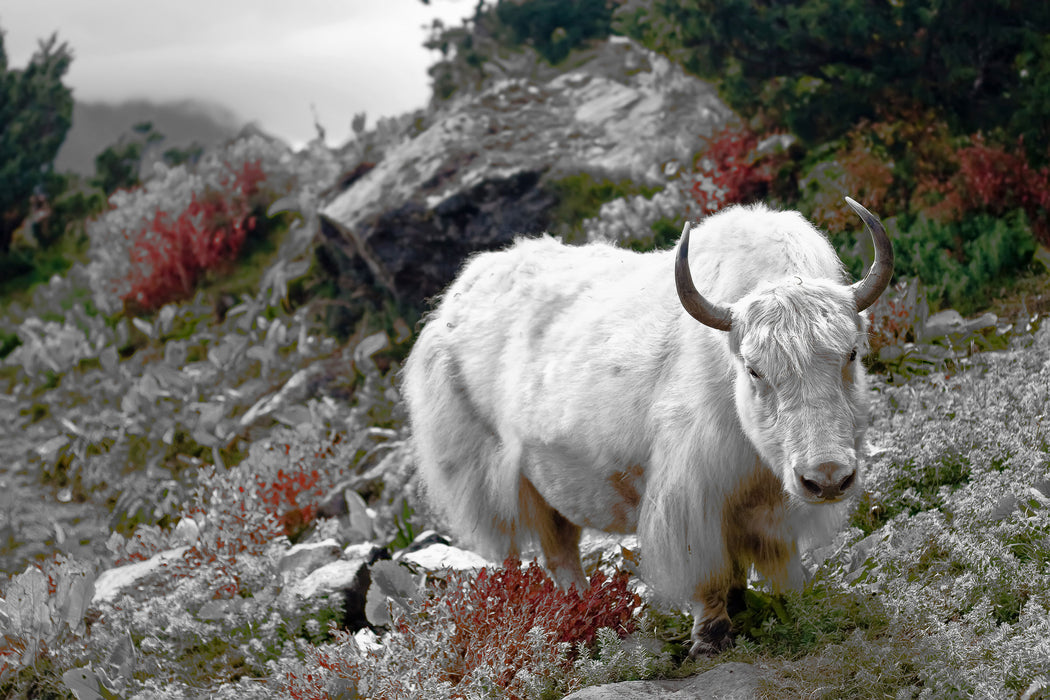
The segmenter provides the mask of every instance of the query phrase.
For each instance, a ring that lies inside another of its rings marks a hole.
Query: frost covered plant
[[[875,403],[872,438],[879,447],[868,472],[867,493],[853,520],[865,537],[845,551],[850,558],[864,562],[852,577],[857,590],[877,597],[890,613],[897,635],[911,639],[938,660],[916,665],[913,673],[934,696],[963,693],[979,697],[1013,697],[1050,672],[1046,642],[1050,628],[1050,431],[1045,419],[1050,408],[1050,332],[1043,330],[1036,337],[1015,341],[1008,352],[975,356],[971,368],[954,375],[937,374],[899,387],[883,386],[884,400]]]
[[[92,343],[85,332],[79,327],[67,320],[62,323],[51,321],[46,322],[34,317],[29,317],[15,329],[22,343],[5,358],[5,364],[20,366],[29,377],[47,370],[57,373],[62,373],[70,369],[83,359],[96,357],[101,350],[101,343]]]

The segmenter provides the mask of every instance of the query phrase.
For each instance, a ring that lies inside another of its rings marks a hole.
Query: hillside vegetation
[[[631,679],[690,675],[729,660],[755,664],[766,697],[1050,697],[1050,334],[1044,248],[1050,241],[1050,167],[1043,95],[1050,72],[1050,20],[1043,11],[1006,2],[993,14],[962,2],[884,3],[877,12],[854,0],[798,3],[526,0],[482,5],[463,27],[435,27],[428,42],[444,52],[432,70],[434,101],[426,113],[381,122],[335,152],[316,141],[300,152],[251,132],[205,150],[171,153],[140,169],[157,131],[145,123],[100,155],[94,176],[76,177],[54,171],[55,139],[72,107],[60,83],[72,55],[56,40],[43,44],[33,71],[0,66],[0,126],[50,124],[34,150],[0,140],[0,155],[18,153],[19,172],[0,169],[5,244],[0,369],[0,543],[0,698],[559,697],[587,685]],[[884,217],[897,253],[896,287],[870,311],[873,394],[864,495],[854,503],[848,528],[830,545],[806,555],[814,582],[802,592],[773,596],[756,580],[734,622],[737,646],[711,659],[686,660],[690,617],[650,598],[638,579],[631,541],[587,556],[592,588],[581,595],[557,591],[541,569],[512,561],[456,572],[407,563],[406,555],[439,537],[416,488],[397,376],[426,305],[400,299],[336,259],[318,210],[337,191],[366,176],[398,144],[416,137],[433,116],[500,79],[564,72],[612,32],[633,37],[714,82],[739,117],[684,164],[653,163],[666,179],[660,187],[583,173],[562,177],[552,189],[556,231],[574,241],[603,239],[642,250],[672,243],[684,220],[757,199],[800,210],[827,231],[854,276],[869,257],[840,201],[848,193]],[[323,546],[330,541],[367,554],[369,579],[356,607],[339,595],[305,596],[290,545]],[[112,573],[147,563],[156,567],[132,586],[112,588]],[[39,89],[19,113],[3,97],[28,83]],[[982,318],[946,322],[948,308]],[[976,61],[973,34],[989,37]]]

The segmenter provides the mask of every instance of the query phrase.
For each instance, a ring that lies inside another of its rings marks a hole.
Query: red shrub
[[[1036,169],[1029,164],[1021,142],[1012,150],[988,144],[981,134],[971,137],[971,144],[958,150],[956,157],[959,172],[947,181],[920,182],[919,189],[938,192],[944,199],[932,208],[937,218],[958,219],[968,213],[986,212],[998,217],[1019,208],[1024,210],[1034,234],[1045,246],[1050,244],[1050,170],[1046,167]]]
[[[909,334],[913,334],[918,310],[917,287],[915,281],[909,282],[905,281],[895,285],[891,291],[881,296],[868,311],[870,323],[869,330],[870,352],[876,356],[883,347],[900,347],[908,338]]]
[[[704,155],[694,168],[695,178],[691,191],[702,215],[709,215],[731,204],[751,202],[760,199],[767,191],[774,177],[773,159],[755,153],[760,140],[757,134],[745,128],[727,126],[724,130],[710,138]]]
[[[467,697],[480,688],[507,698],[521,698],[523,693],[519,671],[535,674],[549,673],[555,664],[564,663],[568,670],[576,656],[575,646],[567,657],[559,656],[557,643],[592,645],[599,628],[610,627],[623,638],[635,628],[634,611],[640,604],[639,596],[628,589],[628,574],[620,571],[610,578],[598,571],[592,575],[589,588],[581,594],[559,590],[540,565],[524,567],[516,560],[508,559],[500,569],[483,570],[475,576],[451,574],[443,591],[433,591],[425,600],[407,600],[410,609],[393,608],[394,623],[378,650],[361,651],[347,632],[336,632],[339,644],[312,650],[301,671],[283,676],[284,691],[293,697],[314,700],[327,697],[327,687],[355,687],[367,697],[418,697],[420,682],[451,683],[453,697]],[[540,632],[541,647],[533,630]]]
[[[223,190],[207,190],[202,196],[194,195],[189,206],[175,218],[158,211],[151,223],[135,235],[131,249],[130,289],[123,298],[124,303],[143,310],[153,310],[171,301],[191,295],[202,273],[229,265],[238,256],[248,233],[255,228],[255,219],[249,215],[251,211],[250,199],[266,176],[258,163],[245,163],[241,169],[225,182]]]
[[[1050,173],[1046,167],[1037,170],[1029,164],[1023,150],[1023,143],[1019,142],[1015,150],[1008,152],[999,147],[988,146],[978,134],[973,139],[973,145],[959,151],[960,174],[964,188],[971,198],[985,207],[991,213],[1000,215],[1018,207],[1025,211],[1035,234],[1045,244],[1050,245],[1050,223],[1047,219],[1047,213],[1050,208]]]
[[[183,505],[184,515],[194,519],[200,527],[197,539],[180,561],[169,566],[174,577],[198,575],[200,567],[207,567],[216,579],[215,586],[220,596],[231,596],[239,590],[240,584],[236,566],[238,559],[264,553],[273,539],[283,535],[296,535],[315,519],[321,499],[346,475],[345,454],[336,452],[347,447],[341,434],[326,437],[320,430],[308,435],[285,431],[281,438],[253,448],[245,460],[229,470],[208,467],[202,472],[191,504]],[[106,546],[113,552],[117,565],[142,560],[179,543],[178,533],[143,525],[128,540],[115,533]]]
[[[315,468],[308,473],[302,470],[289,472],[280,469],[272,482],[258,481],[260,498],[281,524],[286,534],[291,535],[309,523],[316,517],[319,499],[325,494],[316,488],[321,474]]]
[[[459,581],[445,593],[455,628],[449,643],[463,664],[447,670],[448,679],[457,683],[477,669],[488,665],[506,669],[497,681],[502,688],[508,687],[516,670],[525,664],[531,651],[527,643],[527,635],[535,626],[551,632],[555,641],[591,644],[599,627],[610,627],[623,636],[632,631],[634,623],[632,615],[641,600],[627,588],[627,573],[619,572],[611,580],[599,571],[591,577],[590,588],[580,595],[574,589],[567,592],[558,588],[543,568],[535,565],[523,568],[517,560],[507,559],[502,568],[491,571],[484,569],[466,585]]]

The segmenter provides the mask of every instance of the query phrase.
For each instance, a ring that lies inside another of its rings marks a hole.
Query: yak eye
[[[854,348],[849,356],[848,363],[852,363],[856,359],[857,355],[857,350],[858,349]]]
[[[762,377],[760,373],[756,371],[753,367],[747,365],[747,370],[751,377],[755,379],[761,379]]]

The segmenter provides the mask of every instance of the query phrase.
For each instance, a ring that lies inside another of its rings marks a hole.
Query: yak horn
[[[864,207],[848,196],[844,200],[858,215],[864,223],[873,240],[875,252],[873,262],[866,276],[852,285],[857,311],[861,311],[871,306],[889,285],[893,273],[894,263],[894,255],[892,245],[882,223]]]
[[[675,267],[675,279],[677,291],[681,302],[686,311],[694,318],[705,325],[721,331],[729,331],[732,326],[731,310],[727,307],[722,307],[710,302],[701,295],[694,285],[689,267],[688,252],[689,235],[691,223],[687,221],[680,240]]]

